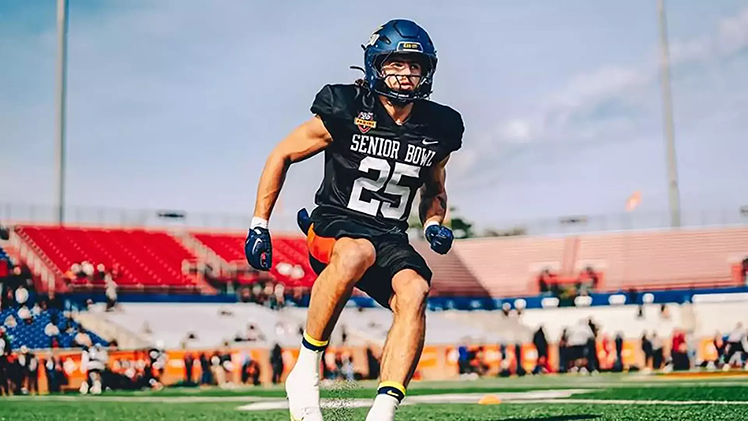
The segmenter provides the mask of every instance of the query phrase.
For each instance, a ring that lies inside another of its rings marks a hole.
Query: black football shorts
[[[432,273],[425,260],[409,243],[406,233],[383,232],[349,216],[325,214],[315,211],[312,215],[312,226],[307,238],[311,265],[314,271],[319,275],[329,262],[335,241],[344,237],[356,239],[363,238],[372,242],[376,252],[376,261],[365,273],[355,286],[386,308],[390,308],[389,301],[393,293],[392,280],[395,274],[404,269],[411,269],[418,273],[430,284],[432,277]]]

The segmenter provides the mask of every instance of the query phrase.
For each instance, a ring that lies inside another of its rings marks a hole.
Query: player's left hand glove
[[[254,268],[258,270],[269,271],[272,265],[272,245],[269,231],[266,227],[255,226],[249,230],[247,238],[245,242],[245,255],[249,264]]]
[[[430,243],[431,249],[440,254],[446,254],[451,248],[454,238],[453,232],[448,228],[435,223],[426,227],[424,232],[426,240]]]

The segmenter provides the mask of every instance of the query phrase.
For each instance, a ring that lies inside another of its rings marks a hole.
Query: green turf
[[[679,406],[631,405],[627,406],[562,404],[505,404],[493,406],[465,405],[445,405],[415,406],[404,406],[398,413],[398,421],[434,420],[467,421],[536,420],[725,420],[745,419],[746,407],[700,406]],[[0,421],[30,420],[42,420],[58,421],[67,420],[91,421],[96,420],[131,420],[146,421],[165,420],[276,421],[288,421],[288,414],[284,411],[270,411],[262,413],[239,412],[234,404],[218,403],[182,404],[93,402],[52,402],[41,404],[29,401],[15,401],[0,403]],[[326,420],[339,421],[350,419],[363,419],[366,413],[365,409],[329,411],[325,413]]]
[[[255,421],[288,420],[287,411],[250,412],[237,410],[238,406],[245,404],[253,397],[281,397],[283,388],[276,386],[267,388],[211,389],[168,389],[158,392],[128,392],[110,393],[100,397],[87,396],[27,397],[0,398],[0,421],[63,420],[152,421],[203,420],[230,421],[234,420]],[[674,380],[632,375],[600,375],[596,376],[557,376],[502,379],[486,379],[474,381],[426,382],[413,383],[408,396],[431,394],[478,392],[485,393],[516,392],[546,389],[583,389],[582,393],[573,395],[572,399],[662,401],[719,401],[748,402],[748,379],[732,378],[688,379]],[[604,403],[564,403],[558,402],[528,403],[507,401],[499,405],[444,404],[403,406],[398,413],[397,421],[434,420],[464,421],[535,420],[723,420],[748,419],[748,405],[701,404],[697,405],[643,404]],[[354,386],[344,384],[327,388],[322,395],[337,398],[372,397],[374,383],[364,383]],[[324,412],[326,421],[363,420],[367,410],[340,408]]]

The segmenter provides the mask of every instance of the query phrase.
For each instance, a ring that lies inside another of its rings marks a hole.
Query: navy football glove
[[[256,227],[250,229],[245,244],[245,255],[249,264],[255,269],[265,271],[269,271],[272,265],[272,245],[269,230],[266,228]]]
[[[305,235],[308,235],[312,222],[311,221],[310,216],[306,208],[303,208],[298,211],[297,216],[297,223],[299,227]]]
[[[427,227],[425,231],[425,238],[431,244],[431,249],[440,254],[446,254],[451,248],[454,238],[453,232],[449,228],[436,224],[434,224]]]

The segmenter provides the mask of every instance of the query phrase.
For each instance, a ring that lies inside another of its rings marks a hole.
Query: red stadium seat
[[[182,273],[182,261],[195,259],[195,255],[184,247],[172,236],[164,232],[142,230],[86,228],[28,227],[17,227],[16,231],[48,264],[61,277],[73,264],[88,261],[95,266],[101,263],[110,269],[117,265],[121,271],[115,280],[121,289],[195,290],[199,285],[194,277]],[[89,282],[73,280],[73,286],[91,286]]]

